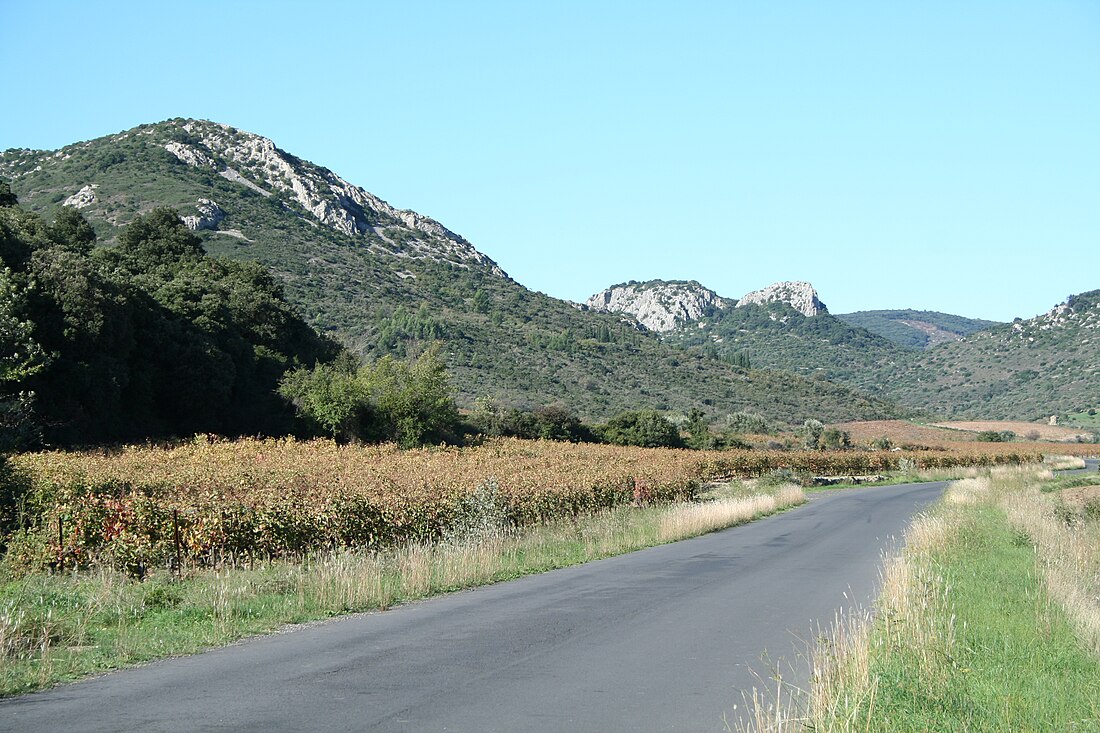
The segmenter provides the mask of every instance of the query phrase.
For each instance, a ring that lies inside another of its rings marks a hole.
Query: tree
[[[367,415],[369,409],[367,397],[355,371],[345,363],[320,364],[311,369],[302,368],[289,372],[280,383],[278,392],[293,404],[299,414],[321,432],[331,437],[338,442],[347,442],[361,438],[365,422],[369,422]]]
[[[698,450],[706,450],[714,448],[716,444],[715,437],[710,433],[709,423],[704,412],[696,408],[690,412],[685,428],[689,434],[688,446]]]
[[[164,207],[155,209],[148,214],[137,218],[126,227],[119,236],[118,245],[104,254],[132,275],[155,275],[162,278],[168,278],[184,264],[200,262],[205,256],[201,240],[187,228],[174,210]]]
[[[440,344],[435,342],[413,361],[399,361],[390,356],[385,356],[377,362],[361,369],[359,377],[376,416],[376,431],[372,437],[395,440],[401,447],[410,447],[452,438],[458,421],[458,414],[445,365],[440,355]]]
[[[458,426],[458,415],[445,366],[435,343],[414,360],[399,360],[388,354],[372,364],[355,369],[345,359],[333,365],[320,364],[312,369],[300,369],[290,372],[280,383],[279,392],[313,428],[340,441],[395,442],[405,448],[453,439]]]
[[[0,207],[4,208],[17,206],[18,200],[15,194],[11,191],[10,184],[6,181],[0,179]]]
[[[613,417],[602,429],[604,439],[608,442],[619,445],[631,445],[645,447],[682,447],[682,442],[678,429],[660,413],[651,410],[625,412]]]
[[[812,450],[822,448],[822,440],[825,429],[823,423],[815,419],[808,419],[804,423],[799,432],[803,440],[804,448]]]
[[[33,324],[20,316],[25,304],[24,290],[15,282],[12,271],[5,267],[0,269],[0,451],[16,449],[32,441],[36,429],[33,420],[34,393],[24,389],[26,380],[42,370],[47,362],[44,352],[33,336]]]

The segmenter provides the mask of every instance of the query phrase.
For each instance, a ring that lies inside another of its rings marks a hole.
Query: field
[[[491,516],[510,528],[583,515],[618,505],[657,503],[692,499],[706,481],[752,477],[783,469],[797,475],[865,475],[894,471],[1038,461],[1042,454],[1013,444],[980,444],[978,448],[952,451],[690,451],[500,439],[474,448],[437,448],[403,452],[392,446],[339,446],[327,441],[260,440],[212,441],[203,438],[171,447],[134,446],[115,451],[49,452],[21,455],[12,461],[30,484],[24,500],[31,526],[12,539],[8,567],[84,566],[104,561],[139,575],[154,567],[215,566],[346,548],[381,549],[405,543],[445,539]]]
[[[972,436],[956,431],[925,425],[921,425],[904,420],[879,420],[841,423],[831,426],[849,433],[854,444],[863,445],[885,437],[895,446],[909,445],[940,446],[955,444],[965,441]]]
[[[1063,426],[1054,426],[1043,423],[1036,423],[1021,421],[952,421],[934,424],[938,427],[954,430],[972,432],[993,431],[997,432],[1010,431],[1021,437],[1032,437],[1037,436],[1038,440],[1059,442],[1064,441],[1075,441],[1080,437],[1084,439],[1090,439],[1092,434],[1078,428]]]
[[[1052,451],[1049,442],[1058,442],[1057,453],[1071,452],[1075,455],[1085,455],[1096,452],[1096,448],[1076,448],[1070,443],[1080,435],[1087,439],[1092,435],[1080,428],[1016,421],[961,421],[930,424],[919,424],[903,420],[878,420],[839,423],[831,426],[850,433],[854,445],[866,445],[885,436],[895,446],[912,446],[945,447],[954,450],[983,450],[982,446],[989,444],[974,440],[977,433],[983,431],[1013,431],[1018,437],[1017,447],[1028,450]]]

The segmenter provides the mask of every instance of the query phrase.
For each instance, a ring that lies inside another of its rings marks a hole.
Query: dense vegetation
[[[4,354],[14,354],[19,363],[8,365],[5,437],[11,442],[90,443],[204,432],[227,434],[284,434],[292,429],[293,411],[274,391],[287,368],[334,358],[339,346],[318,334],[293,312],[276,281],[259,265],[210,258],[172,210],[160,209],[138,218],[120,234],[115,247],[95,248],[95,232],[78,212],[63,208],[51,224],[9,202],[0,209],[0,252],[6,319],[18,327],[4,328]]]
[[[875,310],[836,315],[838,319],[850,325],[862,328],[907,348],[926,349],[941,343],[970,335],[997,325],[996,322],[931,311],[903,310]]]
[[[340,338],[354,353],[371,359],[419,354],[430,342],[438,339],[461,406],[472,408],[486,396],[505,409],[562,405],[585,420],[606,420],[626,410],[653,409],[684,414],[699,408],[715,419],[743,409],[780,424],[799,424],[809,418],[833,420],[891,416],[899,411],[893,406],[837,385],[727,363],[697,351],[674,350],[611,315],[583,312],[564,302],[522,287],[487,264],[457,259],[447,253],[451,243],[428,235],[396,218],[375,216],[370,228],[348,235],[318,224],[314,216],[282,190],[263,196],[265,170],[204,148],[218,166],[232,167],[255,188],[223,178],[215,169],[184,165],[163,147],[170,143],[198,144],[177,120],[67,147],[58,154],[13,149],[0,156],[0,176],[7,175],[25,207],[49,219],[57,215],[63,201],[86,185],[95,184],[97,201],[80,209],[103,245],[115,242],[126,223],[157,206],[170,206],[189,216],[200,198],[215,200],[226,215],[216,229],[196,232],[207,252],[241,261],[257,261],[271,270],[291,303],[311,325]],[[287,156],[293,166],[310,175],[332,174]]]

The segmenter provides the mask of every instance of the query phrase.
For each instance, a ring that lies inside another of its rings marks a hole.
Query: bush
[[[661,414],[652,410],[625,412],[611,419],[599,430],[605,441],[617,445],[647,447],[682,447],[683,443],[677,427]]]
[[[1016,436],[1013,431],[999,431],[988,430],[977,433],[976,440],[980,442],[1010,442],[1014,440]]]
[[[725,421],[727,429],[731,432],[738,433],[763,434],[770,434],[775,432],[774,427],[763,417],[757,414],[743,411],[738,411],[727,416]]]
[[[298,369],[288,374],[280,383],[279,393],[291,402],[313,430],[341,441],[383,442],[392,441],[405,448],[454,439],[458,424],[458,414],[450,389],[448,376],[436,343],[414,360],[400,361],[390,356],[356,370],[345,360],[333,365],[319,365],[311,369]]]

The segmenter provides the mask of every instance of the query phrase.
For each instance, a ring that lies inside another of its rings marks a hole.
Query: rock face
[[[630,283],[614,286],[594,295],[587,300],[585,305],[592,310],[617,313],[629,314],[648,330],[659,332],[666,332],[686,323],[698,320],[716,311],[730,306],[730,302],[694,281],[681,282],[650,281],[642,283]]]
[[[761,305],[774,302],[786,303],[805,316],[811,317],[827,311],[826,307],[818,298],[816,291],[810,283],[798,281],[787,281],[774,284],[768,287],[747,294],[737,302],[737,307],[741,307],[754,304]]]
[[[219,224],[225,217],[225,212],[219,207],[217,203],[209,199],[202,198],[195,204],[198,215],[185,216],[181,217],[185,225],[193,231],[204,230],[216,230]]]
[[[228,126],[207,121],[176,120],[164,124],[178,127],[187,142],[175,140],[164,144],[164,148],[185,165],[212,169],[228,180],[268,196],[277,195],[287,202],[298,206],[315,222],[349,236],[372,233],[393,244],[401,256],[432,258],[465,267],[476,266],[485,267],[499,277],[508,278],[507,274],[489,258],[475,249],[467,240],[432,219],[408,210],[400,210],[361,188],[353,185],[329,170],[299,159],[281,150],[269,139]]]
[[[84,186],[77,192],[65,200],[62,205],[78,209],[82,209],[97,203],[97,197],[95,191],[99,184],[89,184]]]

